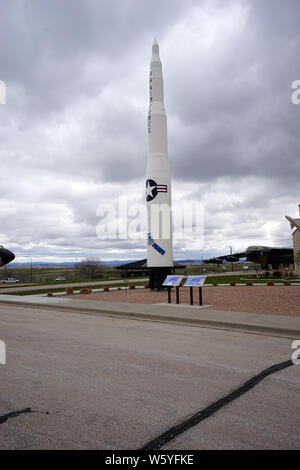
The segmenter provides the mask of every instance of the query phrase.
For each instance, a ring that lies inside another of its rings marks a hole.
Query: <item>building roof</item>
[[[117,267],[117,269],[121,270],[123,269],[127,270],[128,269],[148,269],[147,263],[147,259],[143,259],[134,262],[123,264]],[[173,268],[182,269],[186,267],[185,265],[182,265],[178,263],[174,262],[173,264]]]
[[[135,268],[142,269],[147,269],[147,259],[144,259],[133,262],[124,264],[117,266],[117,269],[137,269]]]

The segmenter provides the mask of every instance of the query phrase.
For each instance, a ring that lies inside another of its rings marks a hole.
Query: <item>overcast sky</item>
[[[0,151],[1,171],[0,200],[0,242],[15,252],[18,261],[35,260],[72,260],[76,257],[97,256],[104,260],[142,258],[146,255],[145,240],[99,240],[96,235],[97,207],[104,203],[116,203],[121,196],[144,202],[147,146],[148,75],[153,37],[157,36],[163,65],[173,197],[174,203],[202,204],[204,208],[204,240],[177,240],[174,244],[174,258],[179,259],[229,253],[229,246],[238,252],[253,244],[292,246],[291,231],[284,215],[297,216],[297,206],[300,202],[300,106],[292,103],[292,82],[300,78],[300,0],[149,0],[0,0],[0,79],[6,83],[6,105],[0,105]]]

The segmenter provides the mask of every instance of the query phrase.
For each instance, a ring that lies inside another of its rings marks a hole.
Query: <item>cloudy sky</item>
[[[146,252],[144,240],[102,240],[97,237],[97,208],[104,203],[118,205],[119,198],[144,202],[147,146],[148,73],[153,37],[158,38],[165,82],[165,104],[168,117],[169,151],[174,203],[203,206],[204,212],[204,237],[174,240],[175,259],[229,253],[229,246],[238,251],[254,244],[292,246],[291,231],[283,215],[297,216],[297,206],[300,201],[300,106],[292,103],[292,82],[300,78],[299,52],[300,48],[300,0],[118,0],[1,0],[0,13],[0,79],[6,83],[6,105],[0,105],[0,151],[1,171],[0,200],[0,242],[15,252],[18,261],[35,260],[72,260],[76,257],[97,256],[104,260],[143,258]]]

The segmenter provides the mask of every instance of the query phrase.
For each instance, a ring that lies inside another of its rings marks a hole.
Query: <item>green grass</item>
[[[61,267],[47,267],[37,266],[33,265],[32,273],[34,284],[46,283],[45,284],[54,282],[55,278],[60,276],[64,277],[69,278],[69,282],[76,282],[75,275],[76,277],[76,271],[75,266],[69,267],[59,266]],[[1,269],[0,274],[2,279],[6,279],[8,277],[14,277],[21,280],[19,282],[30,282],[31,276],[31,270],[30,266],[24,267],[20,267],[9,265],[3,272]],[[115,277],[116,278],[120,277],[120,272],[113,267],[107,266],[103,266],[102,273],[105,278]],[[77,274],[79,278],[80,272],[78,269]],[[88,281],[92,281],[89,278]]]
[[[63,284],[67,284],[86,283],[91,282],[108,281],[106,282],[112,281],[121,280],[124,278],[118,277],[114,278],[107,278],[85,279],[72,280],[58,281],[52,281],[31,283],[29,282],[23,284],[28,284],[28,286],[24,286],[24,287],[28,287],[32,286],[33,287],[47,285]],[[0,284],[0,289],[2,288],[6,288],[23,287],[19,285],[24,283],[21,283],[23,282],[8,285],[4,284]],[[137,276],[133,279],[145,278],[145,276]]]
[[[66,288],[50,287],[58,284],[67,285],[72,285],[77,289],[76,283],[87,283],[89,288],[93,289],[105,287],[97,284],[93,286],[89,284],[91,282],[101,282],[120,281],[120,284],[114,284],[114,286],[120,286],[124,285],[119,271],[112,267],[103,266],[103,278],[89,279],[74,279],[75,275],[75,267],[39,267],[33,266],[33,283],[25,282],[31,289],[25,292],[16,292],[12,295],[32,295],[40,293],[55,292],[64,292]],[[259,278],[254,280],[256,274],[236,274],[231,271],[232,267],[230,263],[222,265],[230,275],[222,276],[221,268],[213,264],[201,265],[188,265],[184,270],[176,270],[176,274],[181,274],[185,276],[192,275],[200,275],[213,274],[206,279],[206,284],[210,284],[214,283],[221,284],[227,284],[234,282],[244,284],[248,279],[255,284],[265,283],[268,280]],[[21,284],[22,279],[30,279],[31,272],[30,267],[24,268],[14,268],[4,275],[7,277],[15,277],[19,279]],[[260,266],[253,263],[245,263],[249,266],[249,270],[261,272]],[[7,289],[19,287],[19,283],[10,285],[0,284],[0,294],[2,289]],[[234,271],[241,271],[243,263],[233,264]],[[55,281],[54,279],[60,276],[69,277],[73,278],[63,281]],[[45,285],[45,289],[38,291],[33,288]],[[281,279],[275,279],[274,282],[282,283]],[[293,282],[300,280],[296,279],[287,279]],[[142,278],[146,276],[135,276],[136,279]],[[130,277],[128,282],[134,282]],[[110,286],[105,284],[106,288]],[[80,275],[78,270],[78,276]]]
[[[65,293],[65,288],[56,288],[52,289],[30,290],[24,291],[11,293],[10,295],[25,296],[31,295],[46,294],[50,292],[53,293]],[[95,285],[85,286],[81,288],[90,288],[91,290],[96,289],[102,289],[105,287],[111,288],[114,287],[123,287],[132,283],[130,282],[127,284],[123,283],[119,283],[111,285],[112,284],[102,285]],[[143,282],[142,282],[133,283],[137,286],[144,285],[146,284]],[[82,289],[78,286],[78,290]]]
[[[228,276],[211,276],[207,277],[205,284],[215,284],[213,283],[222,284],[230,284],[230,282],[235,282],[240,284],[244,284],[248,281],[253,283],[254,284],[259,284],[263,283],[264,284],[269,280],[273,282],[280,283],[284,283],[282,282],[286,280],[290,282],[299,282],[300,280],[300,279],[289,279],[291,278],[285,279],[273,279],[275,278],[265,279],[259,278],[255,279],[253,275],[235,275],[231,276],[227,275]]]
[[[205,284],[224,284],[228,285],[232,282],[236,282],[238,284],[245,284],[250,279],[253,285],[258,284],[264,284],[269,280],[265,279],[254,279],[252,275],[234,275],[232,276],[211,276],[207,277]],[[54,293],[65,293],[65,288],[56,288],[37,290],[31,290],[16,292],[11,293],[10,295],[24,296],[41,294],[45,294],[49,292]],[[127,284],[123,283],[111,284],[91,285],[83,286],[92,289],[102,289],[105,287],[111,288],[112,287],[123,287]],[[284,279],[268,279],[274,282],[283,284]],[[300,279],[285,279],[291,282],[298,282],[300,286]],[[134,282],[136,286],[144,285],[144,282]],[[73,287],[77,290],[80,290],[81,286],[76,286],[79,288]],[[133,283],[131,280],[128,285]]]
[[[233,272],[231,264],[224,264],[219,266],[215,264],[188,265],[184,270],[176,270],[178,273],[186,275],[200,275],[211,274],[215,273],[216,275],[223,273],[221,266],[226,270],[223,272],[232,272],[233,276],[235,271],[242,271],[243,266],[246,265],[249,267],[249,270],[256,270],[261,271],[261,267],[254,263],[233,263]],[[205,269],[205,272],[202,270]]]

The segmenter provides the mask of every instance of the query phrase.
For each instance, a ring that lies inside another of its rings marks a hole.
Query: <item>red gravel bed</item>
[[[292,316],[300,316],[300,287],[296,286],[229,286],[227,287],[221,286],[203,288],[203,303],[210,305],[213,309],[229,311],[269,314],[274,314]],[[138,289],[135,290],[94,293],[83,295],[73,295],[68,297],[75,299],[81,299],[93,301],[99,300],[113,302],[124,302],[146,304],[151,304],[167,302],[167,291],[154,292],[147,289]],[[189,303],[189,289],[185,288],[180,288],[180,303]],[[194,304],[198,303],[198,289],[194,289]],[[172,293],[172,302],[175,302],[175,289]]]

